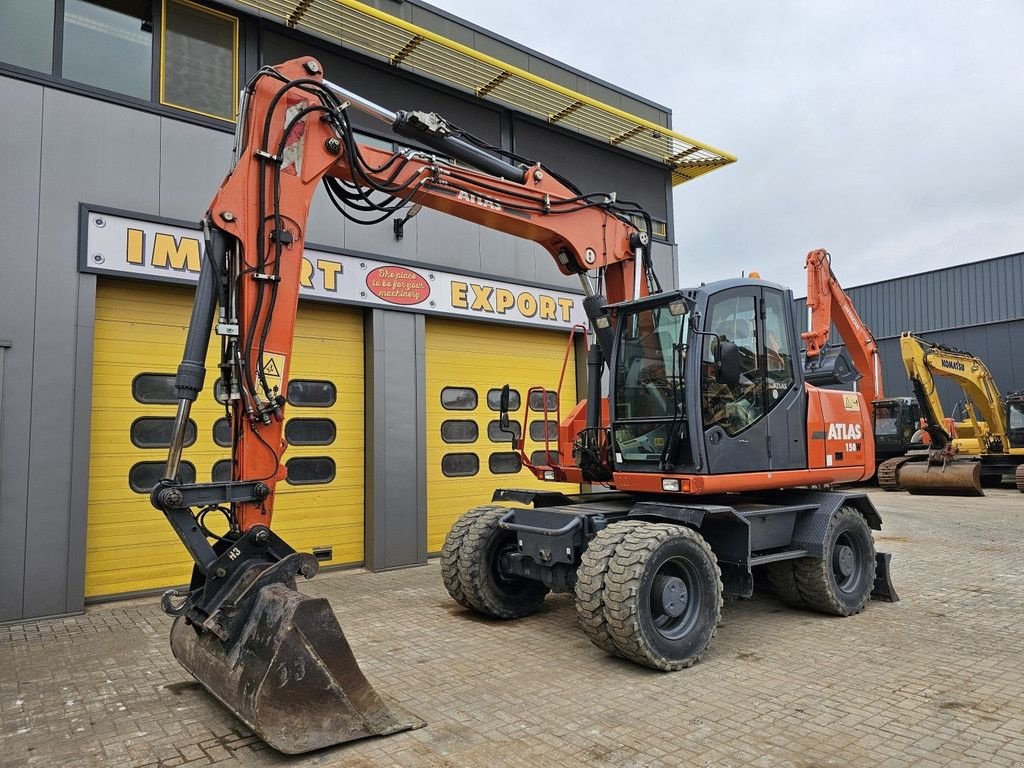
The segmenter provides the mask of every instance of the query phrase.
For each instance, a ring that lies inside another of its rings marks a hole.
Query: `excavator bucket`
[[[283,753],[297,754],[361,738],[386,735],[423,726],[424,722],[378,694],[362,673],[327,599],[304,596],[287,583],[258,581],[249,587],[257,593],[244,596],[233,604],[248,616],[233,616],[214,630],[198,627],[179,615],[171,629],[171,647],[175,657],[203,686],[268,744]]]
[[[984,496],[981,483],[980,461],[958,461],[954,460],[942,465],[933,465],[923,461],[906,463],[899,470],[898,480],[900,487],[912,494],[935,495]]]

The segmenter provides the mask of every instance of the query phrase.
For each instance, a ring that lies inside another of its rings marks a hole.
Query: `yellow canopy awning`
[[[673,185],[678,185],[736,160],[734,156],[538,76],[355,0],[235,0],[234,5],[247,6],[282,24],[410,70],[485,99],[501,103],[516,110],[654,160],[671,168]]]

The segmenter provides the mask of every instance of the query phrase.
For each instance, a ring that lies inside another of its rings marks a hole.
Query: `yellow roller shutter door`
[[[188,583],[192,562],[162,515],[151,506],[144,489],[161,475],[173,414],[173,375],[180,361],[193,294],[192,290],[144,283],[101,279],[97,289],[85,593],[87,597],[115,595]],[[341,307],[304,303],[299,307],[286,424],[290,481],[279,485],[272,527],[298,551],[331,550],[325,564],[359,563],[363,558],[364,509],[363,482],[363,341],[361,313]],[[219,354],[219,338],[214,336],[208,361],[207,385],[194,405],[182,479],[203,482],[230,472],[223,408],[214,401],[213,388]]]
[[[438,553],[454,521],[470,507],[489,503],[495,487],[545,488],[574,492],[579,490],[576,485],[539,482],[526,468],[521,468],[512,452],[509,437],[497,431],[497,394],[506,382],[513,390],[510,420],[521,429],[529,408],[526,449],[527,456],[544,449],[544,418],[542,401],[533,403],[542,410],[531,409],[526,397],[531,386],[541,386],[555,392],[569,337],[564,333],[429,318],[426,324],[427,447],[427,552]],[[563,417],[576,405],[575,358],[571,354],[560,399]],[[557,448],[557,434],[552,433],[552,449]]]

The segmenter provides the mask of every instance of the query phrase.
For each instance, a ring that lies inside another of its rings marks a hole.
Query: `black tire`
[[[611,556],[605,580],[604,604],[608,633],[616,649],[625,657],[641,665],[665,671],[674,671],[692,666],[707,649],[717,629],[723,605],[721,575],[716,558],[708,544],[697,532],[682,526],[647,522],[626,533]]]
[[[610,525],[597,533],[588,545],[577,569],[577,579],[575,587],[575,605],[578,618],[585,633],[594,645],[611,655],[620,655],[609,633],[604,608],[605,580],[610,560],[619,544],[628,532],[643,524],[638,521],[623,521]]]
[[[765,574],[772,589],[782,602],[791,607],[804,608],[806,604],[800,592],[795,573],[794,559],[773,563],[765,565]]]
[[[471,509],[462,515],[455,523],[447,535],[441,553],[441,567],[443,583],[448,593],[457,603],[465,608],[473,608],[462,590],[458,558],[466,535],[470,527],[479,517],[483,513],[487,511],[502,508],[490,506],[482,506]]]
[[[498,520],[509,510],[501,507],[489,507],[482,510],[466,531],[458,555],[459,580],[462,593],[470,608],[477,612],[490,617],[505,619],[519,618],[533,613],[541,606],[549,589],[540,582],[508,574],[501,567],[502,554],[518,549],[515,533],[498,527]]]
[[[855,508],[847,506],[840,509],[832,519],[825,541],[825,558],[804,557],[794,561],[794,570],[800,594],[809,608],[824,613],[839,616],[848,616],[861,612],[869,600],[874,582],[876,565],[874,544],[870,529],[862,515]]]

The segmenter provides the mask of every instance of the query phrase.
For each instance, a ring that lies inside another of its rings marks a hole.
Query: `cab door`
[[[708,470],[711,475],[768,470],[768,432],[764,414],[762,347],[758,318],[761,295],[760,288],[754,285],[726,290],[712,296],[709,301],[701,361],[701,410]],[[740,374],[739,381],[732,385],[719,382],[717,359],[718,345],[724,341],[735,343],[739,352]]]
[[[769,286],[750,285],[723,291],[709,298],[701,361],[701,410],[708,471],[711,475],[806,467],[803,431],[805,401],[795,369],[793,352],[796,347],[790,300],[786,292]],[[735,343],[739,352],[740,378],[736,385],[721,384],[717,375],[716,346],[721,340]]]

